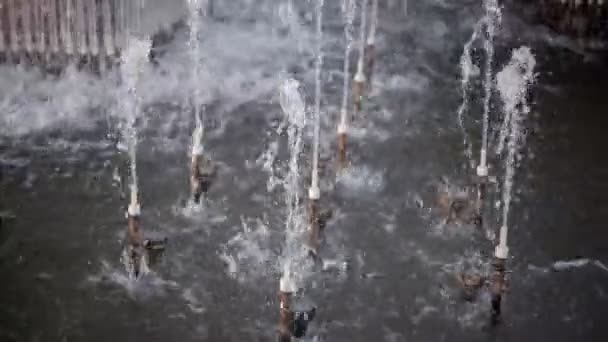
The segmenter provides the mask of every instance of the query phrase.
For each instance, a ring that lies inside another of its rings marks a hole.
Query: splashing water
[[[472,148],[464,124],[464,114],[469,110],[469,85],[473,72],[474,65],[472,60],[471,53],[472,45],[478,38],[485,19],[481,19],[477,23],[469,40],[465,43],[462,56],[460,60],[461,74],[461,80],[462,102],[458,110],[457,114],[460,128],[463,134],[465,150],[465,154],[471,164],[473,163]]]
[[[316,8],[317,18],[316,30],[317,38],[317,53],[315,67],[315,96],[314,119],[314,131],[313,154],[313,164],[311,185],[311,189],[318,189],[319,185],[318,172],[319,146],[320,134],[320,123],[321,89],[321,71],[323,62],[322,43],[323,36],[322,25],[322,16],[324,0],[317,0],[317,4]]]
[[[484,49],[486,53],[485,78],[484,84],[485,94],[483,103],[482,144],[480,160],[480,165],[485,167],[487,164],[486,156],[488,140],[489,113],[493,87],[493,81],[492,77],[493,71],[494,47],[494,38],[496,29],[496,25],[500,24],[501,18],[500,8],[496,0],[485,0],[484,4],[486,12],[485,27],[486,25],[486,38],[484,41]]]
[[[140,116],[141,106],[137,89],[138,84],[142,70],[142,66],[147,60],[150,51],[151,41],[147,39],[140,39],[133,37],[129,37],[128,44],[123,54],[120,70],[124,84],[126,95],[121,101],[123,114],[127,116],[126,125],[124,128],[124,135],[127,141],[130,162],[131,182],[131,203],[137,203],[138,185],[136,167],[136,159],[137,137],[136,120]]]
[[[340,123],[343,127],[347,125],[347,116],[349,93],[350,69],[350,53],[352,48],[353,34],[353,23],[356,9],[355,0],[344,0],[343,5],[344,29],[346,44],[344,58],[344,78],[343,95],[340,116]]]
[[[300,83],[293,79],[287,79],[282,86],[280,90],[280,104],[287,118],[288,149],[290,153],[288,165],[288,171],[283,183],[285,190],[285,203],[287,208],[286,227],[286,246],[283,257],[283,267],[284,271],[288,271],[293,275],[297,275],[299,272],[293,272],[292,267],[301,265],[306,255],[299,237],[306,231],[306,227],[303,217],[303,212],[299,205],[299,186],[300,182],[299,157],[302,151],[302,135],[307,123],[306,114],[306,107],[299,90]]]
[[[516,165],[516,155],[524,141],[524,136],[522,130],[522,123],[530,110],[527,101],[527,96],[529,87],[535,80],[534,70],[536,62],[534,56],[529,47],[521,47],[513,51],[512,57],[509,63],[497,76],[497,84],[504,105],[505,117],[505,121],[510,120],[510,129],[508,133],[508,139],[506,169],[503,191],[503,226],[508,227],[508,217],[510,206],[513,183]],[[507,136],[505,132],[505,140]]]

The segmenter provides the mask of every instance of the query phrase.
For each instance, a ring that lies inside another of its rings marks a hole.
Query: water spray
[[[487,156],[488,134],[489,119],[490,103],[492,95],[493,85],[492,67],[494,56],[494,46],[495,26],[498,21],[500,21],[500,10],[496,0],[484,0],[486,12],[486,38],[484,41],[484,48],[486,52],[485,79],[485,93],[483,105],[483,112],[482,145],[480,153],[480,162],[477,168],[477,176],[486,178],[488,175]]]
[[[194,115],[196,124],[193,135],[190,171],[191,195],[194,202],[199,203],[202,194],[207,191],[212,171],[204,169],[200,164],[208,161],[204,156],[203,140],[204,134],[204,125],[202,115],[204,118],[204,111],[200,102],[201,95],[201,91],[197,84],[200,77],[200,68],[199,64],[200,46],[199,40],[200,24],[199,22],[201,10],[206,16],[209,4],[209,1],[203,0],[189,0],[190,18],[190,30],[189,43],[192,54],[192,59],[194,71],[191,82],[192,88],[192,101],[194,109]]]
[[[463,135],[465,154],[469,162],[470,167],[474,165],[472,153],[472,148],[464,123],[464,115],[469,109],[469,86],[473,71],[472,70],[474,66],[471,54],[472,45],[477,40],[482,27],[484,19],[480,19],[475,26],[472,34],[469,40],[465,43],[460,60],[461,76],[461,82],[462,102],[458,109],[457,114],[460,129]]]
[[[338,157],[339,167],[343,167],[346,163],[346,150],[348,127],[348,108],[350,72],[350,54],[352,46],[353,34],[353,24],[355,13],[355,0],[345,0],[343,11],[345,24],[344,29],[346,43],[344,61],[344,82],[342,103],[340,113],[340,121],[337,129],[338,137]]]
[[[497,76],[498,89],[504,104],[505,120],[510,120],[510,128],[506,163],[505,182],[503,189],[503,217],[499,237],[499,242],[495,249],[493,266],[494,270],[492,278],[492,317],[495,322],[500,317],[502,295],[506,288],[506,264],[509,254],[509,250],[507,242],[508,236],[508,220],[515,169],[516,157],[523,139],[521,128],[521,124],[525,116],[529,111],[526,97],[529,85],[534,81],[534,74],[535,60],[529,48],[524,47],[514,50],[511,61]]]
[[[141,266],[145,272],[146,263],[141,263],[136,248],[146,245],[140,223],[141,208],[138,198],[138,184],[136,163],[137,134],[136,121],[140,114],[141,109],[140,100],[137,91],[137,86],[141,75],[141,66],[147,59],[151,44],[150,39],[145,39],[141,40],[134,37],[130,37],[127,48],[122,56],[121,73],[124,84],[126,96],[123,102],[123,110],[127,116],[125,131],[128,142],[128,149],[130,160],[131,181],[130,188],[130,201],[127,213],[128,226],[127,227],[127,238],[129,246],[128,262],[134,273],[137,278]]]
[[[319,158],[320,124],[321,86],[321,72],[323,60],[322,49],[322,13],[324,0],[317,0],[317,55],[315,69],[316,80],[315,93],[314,124],[313,163],[311,185],[308,192],[309,198],[310,230],[310,238],[309,240],[311,252],[317,256],[320,238],[319,213],[320,188],[319,187],[319,172],[318,168]]]
[[[358,112],[360,111],[362,106],[362,102],[363,92],[366,81],[364,70],[365,50],[366,20],[367,14],[368,0],[363,0],[361,8],[360,45],[359,57],[357,65],[357,71],[354,78],[354,90],[353,90],[355,110]]]
[[[300,259],[300,257],[305,257],[302,252],[301,235],[307,233],[306,225],[301,224],[301,218],[299,189],[301,184],[300,159],[302,152],[303,141],[302,136],[307,125],[306,106],[299,90],[301,85],[297,80],[291,79],[287,79],[280,88],[280,104],[287,120],[287,132],[289,156],[288,167],[288,171],[283,182],[285,190],[285,202],[287,211],[285,227],[286,233],[286,246],[284,250],[283,261],[287,270],[293,258]]]
[[[370,29],[369,34],[367,39],[366,54],[367,58],[366,69],[366,76],[368,84],[368,88],[371,88],[372,83],[373,71],[375,63],[376,55],[375,45],[376,35],[378,20],[378,0],[372,0],[372,8],[370,24]]]

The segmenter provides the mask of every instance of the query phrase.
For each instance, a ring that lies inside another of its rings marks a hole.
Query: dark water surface
[[[187,207],[188,153],[192,123],[191,113],[184,108],[188,74],[185,33],[181,31],[156,69],[146,69],[143,86],[146,119],[141,119],[138,164],[144,228],[151,234],[170,238],[167,254],[155,271],[134,283],[128,280],[120,260],[125,228],[125,201],[113,179],[114,168],[125,177],[127,162],[115,145],[116,123],[122,115],[114,112],[116,95],[112,83],[73,73],[57,81],[11,67],[0,67],[0,122],[1,208],[15,215],[0,230],[0,341],[267,341],[274,338],[278,319],[278,273],[285,234],[285,207],[282,185],[270,190],[262,156],[285,139],[274,132],[283,115],[277,99],[284,69],[296,70],[309,104],[313,94],[310,23],[286,37],[276,16],[265,14],[256,23],[235,18],[205,25],[202,56],[208,71],[199,83],[207,96],[209,133],[206,147],[221,168],[204,209]],[[577,54],[551,33],[518,20],[510,9],[505,9],[501,34],[497,39],[496,71],[507,63],[512,48],[528,44],[536,55],[539,79],[532,92],[534,105],[525,125],[528,135],[517,174],[511,216],[511,280],[500,327],[489,328],[489,298],[485,292],[476,304],[462,302],[453,273],[463,269],[487,270],[494,243],[470,226],[444,226],[435,204],[435,189],[443,177],[452,184],[467,185],[470,173],[455,112],[461,100],[458,64],[462,49],[482,11],[478,2],[426,1],[411,3],[408,17],[381,9],[376,75],[365,115],[356,118],[348,171],[336,180],[333,159],[335,127],[341,97],[343,40],[338,2],[327,1],[322,143],[323,193],[335,214],[327,229],[322,253],[328,260],[349,261],[349,270],[312,275],[302,300],[319,308],[306,340],[343,341],[605,341],[608,330],[602,323],[608,315],[608,271],[593,264],[552,273],[549,268],[555,261],[586,258],[607,264],[608,160],[604,157],[608,70],[601,58]],[[481,127],[481,78],[473,77],[471,110],[465,115],[467,133],[478,151]],[[498,187],[488,197],[486,221],[490,230],[498,227],[501,215],[494,202],[501,198]],[[283,174],[287,153],[280,147],[274,169],[278,178]],[[497,95],[493,111],[493,123],[500,125],[501,105]],[[504,171],[503,161],[490,159],[499,180]],[[483,65],[481,42],[475,43],[476,65]],[[361,276],[373,272],[382,276],[371,280]],[[303,156],[302,171],[308,173],[308,160]],[[312,142],[305,136],[306,152]]]

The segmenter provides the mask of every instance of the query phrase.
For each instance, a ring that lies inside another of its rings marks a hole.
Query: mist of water
[[[285,226],[286,230],[286,246],[283,257],[283,270],[288,272],[293,275],[298,274],[292,269],[302,263],[300,261],[305,255],[302,244],[299,238],[306,230],[306,225],[302,216],[303,214],[300,205],[300,164],[299,157],[302,151],[302,136],[307,123],[306,112],[306,107],[299,89],[301,84],[293,79],[287,79],[283,84],[280,90],[280,103],[283,111],[287,118],[287,130],[289,155],[288,170],[283,183],[285,191],[285,202],[287,213]]]
[[[321,75],[323,60],[323,53],[322,49],[323,41],[323,33],[322,29],[323,19],[323,8],[324,0],[317,0],[316,7],[316,12],[317,20],[316,25],[317,45],[315,69],[315,94],[314,115],[313,160],[311,188],[315,189],[319,188],[318,162],[319,156],[320,124],[321,98],[322,87],[321,80]]]
[[[469,92],[470,82],[473,72],[474,65],[471,54],[472,46],[475,41],[479,38],[479,35],[483,26],[484,19],[481,19],[475,26],[472,34],[469,40],[465,43],[460,61],[461,75],[461,83],[462,101],[457,113],[459,125],[463,135],[465,150],[465,154],[471,164],[472,162],[472,147],[464,123],[464,115],[469,109]]]
[[[485,78],[484,82],[485,94],[483,103],[482,142],[480,162],[480,165],[487,166],[486,156],[488,140],[489,115],[490,109],[490,104],[492,96],[492,92],[494,88],[493,77],[494,45],[494,37],[496,33],[496,26],[500,24],[501,18],[501,12],[497,0],[485,0],[484,3],[486,14],[485,21],[486,33],[486,37],[484,41],[484,49],[486,54],[485,67]]]
[[[534,56],[529,47],[521,47],[513,51],[511,59],[509,63],[497,76],[497,85],[503,104],[505,115],[505,121],[509,121],[509,129],[506,139],[508,140],[507,147],[506,167],[503,191],[503,226],[508,227],[508,218],[512,196],[512,191],[516,167],[516,157],[521,147],[525,141],[525,136],[522,130],[522,124],[530,110],[527,98],[530,86],[535,80],[535,75],[534,70],[536,63]]]
[[[344,0],[342,10],[343,10],[345,39],[346,43],[344,57],[344,67],[343,94],[340,115],[340,123],[343,127],[347,125],[348,116],[347,114],[348,108],[349,92],[350,70],[350,55],[352,47],[353,35],[353,24],[356,8],[355,0]]]

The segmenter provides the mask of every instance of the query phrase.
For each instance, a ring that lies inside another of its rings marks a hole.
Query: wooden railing
[[[538,0],[538,14],[541,20],[560,33],[576,38],[583,47],[591,49],[606,49],[608,40],[608,0]]]
[[[182,8],[166,20],[173,21],[185,15],[185,0],[10,0],[0,0],[0,62],[29,63],[38,64],[60,62],[67,60],[78,60],[97,61],[103,64],[118,57],[126,42],[127,35],[131,32],[141,33],[145,26],[146,7],[161,6],[161,10],[155,11],[163,13],[162,7],[168,2],[175,8]],[[157,26],[149,24],[155,20],[148,20],[148,31],[161,29]],[[150,36],[159,32],[148,32]]]

